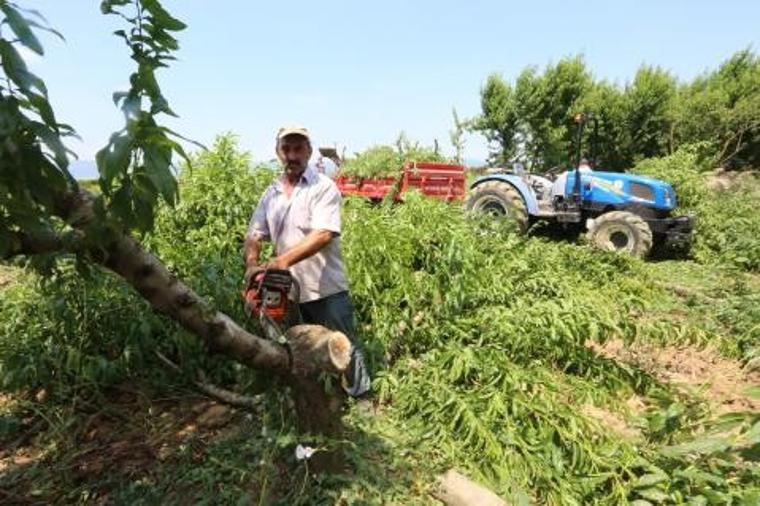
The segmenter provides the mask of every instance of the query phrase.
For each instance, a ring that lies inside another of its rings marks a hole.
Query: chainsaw
[[[255,317],[259,320],[264,331],[270,339],[285,344],[284,330],[286,330],[292,302],[290,298],[291,289],[295,288],[297,293],[298,285],[288,270],[278,269],[264,269],[252,277],[249,285],[242,295],[249,315]]]

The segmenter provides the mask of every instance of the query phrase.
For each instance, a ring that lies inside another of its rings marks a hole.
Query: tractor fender
[[[534,216],[538,213],[538,204],[534,193],[530,187],[517,175],[503,174],[495,174],[480,177],[471,184],[470,189],[474,188],[482,183],[489,181],[500,181],[509,184],[517,190],[521,196],[524,202],[529,215]]]

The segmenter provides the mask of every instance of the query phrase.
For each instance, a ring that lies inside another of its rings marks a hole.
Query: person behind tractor
[[[565,171],[557,177],[552,186],[551,194],[553,199],[561,198],[565,198],[565,188],[569,172],[572,171]],[[579,161],[578,170],[581,173],[586,173],[593,172],[589,162],[585,157]]]
[[[362,351],[355,337],[354,312],[349,293],[349,287],[341,252],[341,196],[334,182],[308,163],[313,152],[309,132],[302,126],[281,127],[276,136],[276,153],[283,167],[283,173],[267,188],[252,215],[245,241],[246,287],[265,269],[289,269],[299,288],[298,310],[303,323],[316,324],[344,333],[352,343],[351,360],[342,386],[350,396],[359,397],[370,391],[370,377],[366,367]],[[276,256],[263,264],[259,263],[262,244],[267,239],[273,243]]]

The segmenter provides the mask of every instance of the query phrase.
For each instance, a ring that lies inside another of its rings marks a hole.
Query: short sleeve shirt
[[[317,253],[291,266],[290,270],[299,285],[301,303],[317,300],[349,289],[342,257],[340,240],[341,226],[341,196],[334,182],[328,177],[318,172],[310,165],[305,171],[289,199],[285,194],[281,177],[268,187],[252,215],[248,230],[248,236],[255,235],[262,239],[273,241],[277,256],[282,254],[299,243],[313,230],[326,230],[334,233],[333,239]]]

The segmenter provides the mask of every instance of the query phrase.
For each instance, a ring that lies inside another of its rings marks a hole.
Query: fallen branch
[[[206,375],[202,370],[197,371],[198,380],[191,381],[193,385],[204,394],[224,404],[250,411],[257,411],[261,404],[263,397],[259,396],[252,397],[239,394],[217,386],[207,381]],[[179,365],[174,362],[158,351],[154,351],[158,358],[166,365],[179,374],[184,374]]]
[[[438,477],[438,487],[434,492],[435,497],[448,506],[507,506],[506,502],[491,491],[484,487],[472,481],[465,476],[452,469]]]

